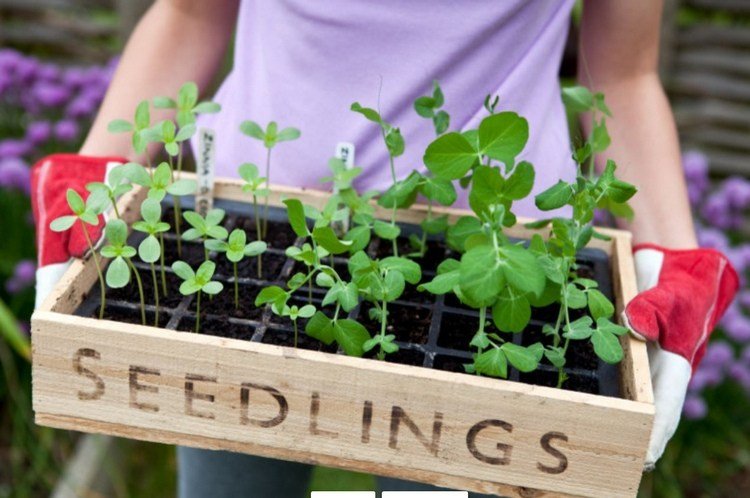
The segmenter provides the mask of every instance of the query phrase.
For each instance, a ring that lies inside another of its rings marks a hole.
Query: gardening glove
[[[32,168],[31,185],[32,211],[36,226],[36,235],[38,262],[36,273],[36,295],[35,308],[40,306],[75,258],[82,258],[89,248],[81,224],[76,222],[70,230],[62,232],[55,232],[50,229],[50,222],[58,217],[70,214],[70,209],[67,203],[66,193],[69,188],[73,189],[85,199],[88,194],[85,187],[89,182],[105,182],[107,174],[114,166],[126,162],[126,159],[117,157],[90,157],[73,154],[53,154],[38,161]],[[85,225],[92,242],[96,245],[102,240],[104,228],[104,215],[100,215],[98,226]]]
[[[623,319],[635,337],[648,341],[648,351],[655,402],[655,421],[644,466],[646,470],[652,470],[678,425],[690,377],[704,355],[710,334],[731,302],[738,288],[738,275],[724,255],[714,249],[672,250],[650,244],[634,246],[635,267],[639,294],[628,303],[623,313]]]

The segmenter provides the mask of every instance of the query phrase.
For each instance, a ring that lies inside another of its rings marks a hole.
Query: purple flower
[[[58,81],[61,75],[61,71],[59,67],[53,64],[47,63],[39,65],[36,76],[40,79],[50,81]]]
[[[722,327],[725,331],[727,336],[733,340],[742,343],[750,341],[750,319],[740,313],[735,313],[729,314],[729,312],[721,322]]]
[[[735,176],[726,180],[722,185],[721,189],[730,205],[736,209],[742,210],[750,206],[750,182],[742,177]]]
[[[38,146],[50,139],[52,131],[52,125],[47,121],[36,121],[29,124],[26,130],[26,140],[35,145]]]
[[[686,419],[696,420],[704,418],[706,415],[708,410],[705,402],[700,396],[690,395],[686,399],[683,408],[683,413]]]
[[[703,154],[696,151],[688,151],[683,154],[682,161],[688,188],[688,192],[691,204],[696,205],[701,200],[709,186],[708,173],[708,158]]]
[[[7,188],[18,189],[28,194],[30,191],[30,170],[26,164],[20,159],[16,158],[8,158],[6,159],[0,159],[0,187]]]
[[[721,368],[717,368],[712,365],[708,365],[702,362],[691,378],[689,385],[689,390],[692,392],[699,392],[708,387],[717,385],[723,381],[723,373]]]
[[[8,139],[0,141],[0,159],[7,158],[19,158],[24,156],[31,152],[32,148],[31,144],[24,140],[12,139]]]
[[[69,117],[75,119],[79,119],[91,117],[95,112],[99,104],[101,97],[99,92],[85,91],[80,94],[72,100],[66,109],[65,114]]]
[[[70,91],[65,87],[59,84],[42,81],[33,86],[32,92],[35,100],[45,107],[58,107],[66,103],[70,96]]]
[[[715,228],[698,227],[697,234],[699,245],[706,248],[713,248],[723,252],[728,248],[728,240],[725,233]]]
[[[738,293],[736,301],[739,305],[747,309],[750,309],[750,289],[743,289]]]
[[[733,219],[728,201],[721,191],[717,191],[710,195],[703,205],[701,211],[703,218],[712,226],[723,229],[727,229],[732,228]]]
[[[734,359],[734,351],[732,347],[727,341],[720,340],[710,342],[703,358],[703,364],[704,364],[718,368],[722,368],[726,364]]]
[[[8,293],[15,294],[24,290],[34,284],[36,265],[32,260],[22,260],[15,266],[13,274],[6,282],[5,286]]]
[[[750,345],[749,345],[744,348],[740,357],[740,361],[742,362],[749,367],[750,367]]]
[[[54,134],[56,138],[64,142],[71,142],[77,139],[79,134],[79,128],[78,124],[74,121],[70,119],[64,119],[55,124],[54,130]]]
[[[741,385],[746,390],[750,391],[750,369],[745,365],[738,362],[733,364],[729,367],[728,372],[730,377]]]

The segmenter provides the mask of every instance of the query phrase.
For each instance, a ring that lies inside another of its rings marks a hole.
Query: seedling
[[[269,193],[269,189],[265,186],[268,178],[260,177],[257,166],[250,163],[244,163],[239,168],[239,174],[245,183],[242,187],[243,192],[251,192],[253,201],[253,210],[255,221],[257,241],[262,241],[263,237],[262,228],[260,222],[260,214],[257,201],[258,197],[262,197],[266,198]],[[258,278],[262,278],[262,256],[259,252],[257,262],[257,274]]]
[[[400,228],[395,221],[397,210],[412,204],[416,197],[416,186],[419,180],[419,174],[415,172],[409,176],[406,180],[398,181],[395,170],[394,159],[403,154],[405,147],[405,142],[398,128],[383,120],[379,112],[371,108],[363,107],[357,101],[351,105],[351,110],[361,114],[367,119],[379,125],[389,156],[389,162],[392,180],[392,186],[384,195],[379,198],[378,204],[384,207],[392,209],[391,223],[386,223],[380,220],[374,222],[373,229],[380,238],[392,241],[393,252],[394,256],[398,256],[397,238],[400,234]]]
[[[295,140],[300,137],[300,131],[290,126],[279,131],[277,123],[273,120],[268,124],[265,131],[255,121],[246,120],[240,124],[240,130],[246,135],[256,139],[262,141],[267,150],[265,178],[267,183],[270,183],[271,155],[272,150],[279,142]],[[263,228],[263,237],[267,237],[268,217],[268,199],[266,195],[264,203]]]
[[[108,174],[105,182],[91,182],[86,185],[86,188],[96,200],[91,200],[100,204],[102,213],[112,206],[116,217],[120,219],[120,214],[118,210],[117,203],[118,198],[131,190],[132,186],[129,182],[126,174],[128,169],[125,165],[117,165]]]
[[[163,248],[157,237],[170,229],[169,224],[161,221],[161,217],[162,211],[160,202],[154,199],[146,198],[141,205],[141,214],[142,220],[136,221],[133,225],[134,230],[147,234],[146,238],[139,244],[138,253],[142,261],[149,264],[153,281],[155,308],[155,326],[158,326],[159,312],[159,290],[156,277],[155,262],[163,257]],[[161,266],[163,271],[163,260]]]
[[[103,319],[105,304],[105,281],[101,266],[86,225],[98,226],[99,222],[99,201],[90,195],[85,203],[81,197],[74,189],[68,189],[66,193],[66,199],[69,207],[73,214],[71,215],[65,215],[57,218],[50,223],[50,229],[56,232],[61,232],[69,230],[78,221],[88,246],[97,271],[100,287],[100,300],[99,319]]]
[[[281,313],[281,316],[287,317],[293,322],[294,338],[294,347],[296,348],[298,344],[298,326],[297,322],[298,318],[310,318],[315,314],[316,310],[315,306],[308,304],[300,308],[295,305],[289,306],[285,305]]]
[[[145,304],[142,282],[138,271],[130,259],[135,256],[137,252],[134,247],[127,245],[127,239],[128,231],[126,223],[119,219],[114,219],[109,221],[105,227],[105,237],[109,244],[101,248],[101,255],[112,260],[107,268],[106,277],[107,285],[112,288],[121,288],[126,286],[130,281],[131,270],[136,280],[139,294],[142,325],[146,325]]]
[[[204,292],[212,296],[217,294],[223,290],[223,283],[211,280],[215,271],[215,264],[211,261],[204,261],[200,266],[196,272],[186,263],[182,261],[177,261],[171,266],[176,275],[183,280],[180,286],[179,290],[182,295],[188,295],[197,294],[195,333],[200,332],[200,319],[201,313],[200,309],[201,293]]]
[[[258,256],[266,251],[267,247],[266,243],[262,241],[254,241],[247,244],[246,237],[246,233],[240,229],[234,229],[229,236],[228,241],[213,239],[206,241],[206,248],[213,251],[222,252],[226,253],[226,257],[233,264],[234,288],[234,294],[235,308],[239,309],[238,263],[245,257]]]
[[[185,211],[184,217],[192,227],[183,233],[182,238],[189,241],[195,240],[201,238],[204,246],[204,250],[205,260],[208,261],[208,253],[207,240],[212,239],[223,240],[227,238],[228,234],[227,230],[220,225],[225,215],[225,211],[221,209],[211,209],[206,214],[205,218],[193,211]]]
[[[149,105],[149,101],[141,101],[136,108],[133,123],[123,119],[115,119],[108,124],[108,131],[112,133],[132,133],[132,146],[135,152],[139,154],[145,154],[149,169],[151,172],[151,162],[150,155],[146,153],[146,149],[149,143],[156,141],[151,126]]]

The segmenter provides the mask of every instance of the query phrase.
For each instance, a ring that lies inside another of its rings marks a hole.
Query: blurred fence
[[[709,155],[712,171],[718,175],[750,174],[750,0],[665,0],[665,8],[662,44],[661,73],[673,104],[683,147],[699,149]],[[119,50],[143,11],[151,4],[152,0],[0,0],[0,44],[70,62],[102,62]],[[572,77],[575,65],[575,30],[573,28],[563,64],[562,73]]]

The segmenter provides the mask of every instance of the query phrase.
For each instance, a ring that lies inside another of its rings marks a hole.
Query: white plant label
[[[333,156],[343,161],[347,170],[351,170],[354,166],[355,148],[354,144],[347,142],[339,142],[336,146],[335,155]],[[334,229],[339,230],[341,234],[348,232],[349,228],[349,218],[347,218],[336,224],[339,226],[334,226]],[[338,190],[334,184],[333,193],[338,194]]]
[[[206,128],[200,128],[198,132],[198,153],[196,171],[197,175],[196,212],[203,216],[212,208],[213,204],[214,177],[215,167],[215,133],[212,129]]]

